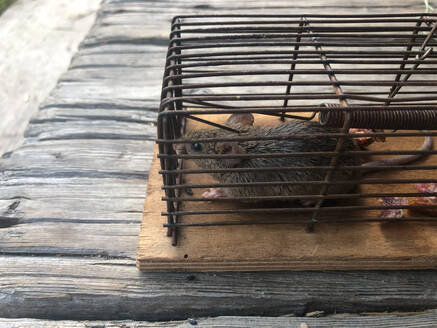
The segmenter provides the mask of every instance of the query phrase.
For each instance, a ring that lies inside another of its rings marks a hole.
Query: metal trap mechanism
[[[317,222],[328,223],[367,221],[437,221],[437,173],[436,150],[419,150],[423,136],[436,136],[437,122],[437,93],[436,14],[371,14],[365,15],[231,15],[177,16],[172,21],[158,120],[158,145],[166,207],[162,215],[167,217],[168,234],[176,246],[178,229],[192,226],[272,224],[306,224],[312,229]],[[255,126],[265,124],[278,125],[285,121],[311,121],[320,125],[319,133],[246,134],[247,128],[223,122],[230,114],[255,114]],[[364,174],[358,177],[338,179],[338,171],[363,172],[370,168],[341,160],[346,156],[356,156],[365,161],[370,157],[380,159],[393,155],[425,155],[423,159],[404,165],[389,164],[379,168],[380,175]],[[285,190],[292,185],[313,186],[318,190],[300,194],[273,192],[235,195],[204,199],[200,194],[209,188],[264,190]],[[234,145],[250,144],[256,150],[256,143],[267,140],[279,142],[286,140],[303,140],[308,143],[308,149],[232,152]],[[212,145],[213,149],[222,142],[231,151],[219,152],[179,153],[174,150],[180,145]],[[351,149],[346,146],[359,137],[386,138],[386,143],[374,143],[366,149]],[[242,182],[238,180],[202,180],[206,176],[226,176],[252,174],[263,178]],[[189,138],[186,131],[194,129],[218,129],[223,132],[206,138]],[[187,164],[201,159],[212,161],[228,161],[225,167],[198,167]],[[311,146],[328,139],[336,138],[333,148],[315,151]],[[279,161],[258,161],[266,164],[261,167],[250,164],[257,158],[283,159],[280,165],[268,165]],[[403,215],[380,215],[386,209],[401,211]],[[337,192],[339,185],[357,186],[354,190]],[[312,165],[300,165],[299,158],[313,158]],[[283,178],[293,175],[289,172],[301,172],[297,180]],[[353,133],[351,128],[370,129],[364,133]],[[302,206],[297,200],[313,201],[310,206]],[[395,200],[387,205],[381,199]]]

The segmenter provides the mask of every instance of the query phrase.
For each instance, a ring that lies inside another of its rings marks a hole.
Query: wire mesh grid
[[[417,184],[437,184],[436,163],[419,161],[406,165],[390,162],[378,167],[366,166],[343,159],[394,155],[435,157],[436,151],[432,149],[361,149],[349,147],[353,138],[420,138],[436,136],[437,120],[437,60],[433,48],[435,44],[436,14],[413,14],[353,15],[246,15],[178,16],[172,22],[158,120],[158,143],[166,211],[168,234],[176,246],[178,229],[193,226],[256,224],[309,224],[310,229],[318,222],[391,221],[395,220],[426,221],[437,220],[434,216],[380,217],[376,211],[391,209],[435,209],[435,204],[382,204],[375,202],[382,198],[436,197],[436,190],[400,192],[398,186]],[[279,127],[282,122],[317,122],[316,130],[276,128],[283,132],[269,133],[272,129],[235,126],[213,119],[219,115],[249,114],[273,119]],[[376,178],[346,174],[342,175],[336,172],[360,172],[376,168],[383,172],[402,172],[395,177],[389,175]],[[219,197],[201,197],[198,193],[209,188],[221,188],[227,191]],[[260,150],[259,144],[288,146],[292,140],[309,147],[293,149],[278,146]],[[177,152],[178,145],[196,146],[213,151]],[[215,133],[186,133],[187,125],[197,122],[196,129],[209,129]],[[327,139],[336,140],[331,148],[310,147]],[[248,220],[226,220],[227,215],[245,215]],[[203,175],[213,175],[217,181],[205,182],[198,178]],[[302,206],[297,200],[310,200],[311,206]],[[379,188],[372,191],[358,187],[370,185]],[[353,133],[351,129],[368,129],[364,133]],[[229,151],[216,151],[220,144]],[[422,172],[411,177],[404,172]],[[354,191],[347,191],[344,186],[357,187]],[[193,160],[198,167],[187,166]],[[356,215],[368,211],[368,216]],[[214,215],[215,220],[203,220]]]

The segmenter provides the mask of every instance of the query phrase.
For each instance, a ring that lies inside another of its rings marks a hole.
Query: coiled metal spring
[[[351,111],[350,126],[354,128],[379,129],[410,130],[430,130],[437,129],[437,109],[433,106],[429,106],[429,109],[405,110],[395,110],[391,109],[381,110],[367,110]],[[319,113],[319,120],[320,124],[329,127],[342,127],[344,123],[345,113],[342,107],[336,104],[323,104],[324,107],[332,108],[332,111],[324,111]]]

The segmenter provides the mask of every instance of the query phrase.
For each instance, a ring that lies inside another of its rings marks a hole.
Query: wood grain
[[[168,273],[142,273],[138,271],[133,260],[110,258],[106,256],[93,257],[73,256],[28,256],[0,255],[0,288],[1,292],[0,307],[1,317],[27,317],[66,320],[107,320],[124,319],[153,321],[158,320],[183,320],[187,318],[223,315],[256,316],[275,316],[289,314],[301,316],[314,311],[323,311],[327,314],[345,312],[421,311],[428,308],[437,308],[437,284],[434,271],[420,271],[382,272],[375,271],[353,272],[338,271],[326,272],[260,272]]]
[[[56,328],[60,327],[77,328],[87,328],[91,327],[108,328],[158,328],[163,327],[186,328],[196,327],[203,328],[244,328],[248,327],[259,328],[269,328],[273,327],[282,328],[301,328],[308,327],[312,328],[335,327],[363,327],[368,328],[391,327],[395,328],[400,327],[410,328],[432,327],[437,319],[437,315],[433,312],[427,313],[403,315],[390,314],[375,316],[350,316],[338,315],[330,317],[317,318],[305,317],[244,317],[240,316],[205,318],[191,318],[181,321],[171,321],[155,322],[133,321],[129,320],[121,321],[55,321],[31,319],[4,319],[0,318],[0,325],[10,328]]]
[[[305,314],[314,310],[323,310],[327,312],[404,311],[437,308],[437,287],[435,271],[395,272],[299,272],[162,274],[141,274],[135,266],[137,235],[140,225],[156,128],[155,121],[159,100],[170,22],[173,15],[204,13],[323,13],[423,12],[423,0],[362,1],[306,0],[290,1],[245,1],[233,0],[203,1],[166,0],[160,1],[105,0],[97,16],[96,23],[72,60],[69,70],[63,75],[28,127],[23,145],[11,152],[4,154],[0,160],[0,316],[82,320],[87,319],[182,320],[195,316]]]

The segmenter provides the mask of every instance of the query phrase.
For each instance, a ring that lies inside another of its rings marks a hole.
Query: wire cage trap
[[[318,222],[329,223],[367,221],[437,221],[437,174],[436,151],[429,145],[437,127],[437,56],[432,49],[436,44],[436,14],[384,14],[378,15],[259,15],[179,16],[172,21],[158,120],[158,145],[166,211],[168,234],[176,246],[178,230],[192,226],[274,224],[303,224],[311,231]],[[385,162],[381,166],[381,159],[410,156],[408,162]],[[384,138],[386,142],[376,142],[359,148],[357,142],[379,140]],[[420,148],[425,137],[429,146]],[[367,172],[377,168],[377,173]]]

